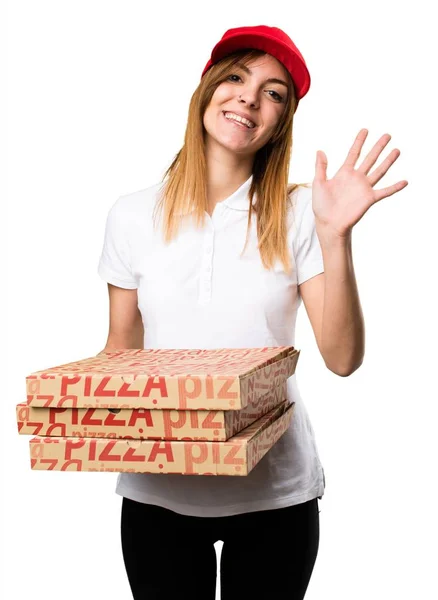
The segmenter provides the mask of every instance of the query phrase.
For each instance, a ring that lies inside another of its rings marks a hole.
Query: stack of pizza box
[[[256,348],[184,349],[125,349],[104,351],[92,357],[34,372],[26,377],[27,401],[16,405],[18,433],[35,436],[29,441],[31,469],[72,471],[174,473],[192,475],[217,475],[246,476],[277,441],[290,425],[295,405],[287,400],[287,379],[295,373],[299,352],[292,345]]]

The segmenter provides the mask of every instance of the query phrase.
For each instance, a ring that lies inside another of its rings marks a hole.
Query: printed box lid
[[[258,419],[264,414],[287,399],[287,382],[285,381],[240,410],[203,410],[149,409],[141,408],[127,409],[36,407],[23,403],[16,404],[16,416],[18,433],[22,435],[37,435],[41,437],[84,437],[113,439],[118,438],[134,439],[203,440],[225,441]]]
[[[34,437],[29,442],[31,470],[89,471],[100,472],[176,473],[190,475],[219,475],[242,476],[247,475],[284,433],[290,425],[295,407],[294,402],[285,401],[242,431],[225,442],[207,441],[186,441],[107,439],[56,437]]]
[[[33,372],[26,379],[27,404],[36,407],[93,408],[138,408],[190,410],[239,410],[255,400],[294,374],[300,352],[290,345],[280,347],[201,349],[126,349],[102,352],[92,357]]]

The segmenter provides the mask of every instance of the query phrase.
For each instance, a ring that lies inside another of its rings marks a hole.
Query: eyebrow
[[[286,87],[288,87],[288,84],[283,80],[276,78],[269,78],[265,80],[265,83],[276,83],[284,85]],[[238,62],[240,63],[236,63],[239,67],[247,73],[247,74],[252,75],[252,71],[247,66],[242,63]]]

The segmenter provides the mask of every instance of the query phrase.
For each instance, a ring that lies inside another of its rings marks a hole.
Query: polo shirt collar
[[[235,192],[225,199],[217,204],[222,204],[230,208],[238,210],[249,211],[249,206],[250,202],[249,199],[248,194],[253,178],[253,173]],[[255,196],[254,194],[253,205],[255,200]]]
[[[251,174],[249,178],[233,193],[225,199],[217,203],[217,205],[223,205],[229,208],[236,210],[245,211],[249,211],[249,203],[250,205],[248,194],[253,178],[253,174]],[[256,196],[254,193],[253,206],[255,202]],[[176,211],[175,213],[177,216],[181,214],[180,212]],[[191,209],[188,214],[192,213],[195,209]]]

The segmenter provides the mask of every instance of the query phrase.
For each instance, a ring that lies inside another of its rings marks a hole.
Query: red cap
[[[297,106],[300,99],[305,96],[310,87],[310,74],[302,55],[290,37],[281,29],[264,25],[240,27],[227,30],[221,39],[213,48],[211,56],[202,73],[201,79],[211,66],[227,55],[241,49],[248,48],[254,48],[262,50],[270,54],[280,61],[291,75],[297,96]]]

